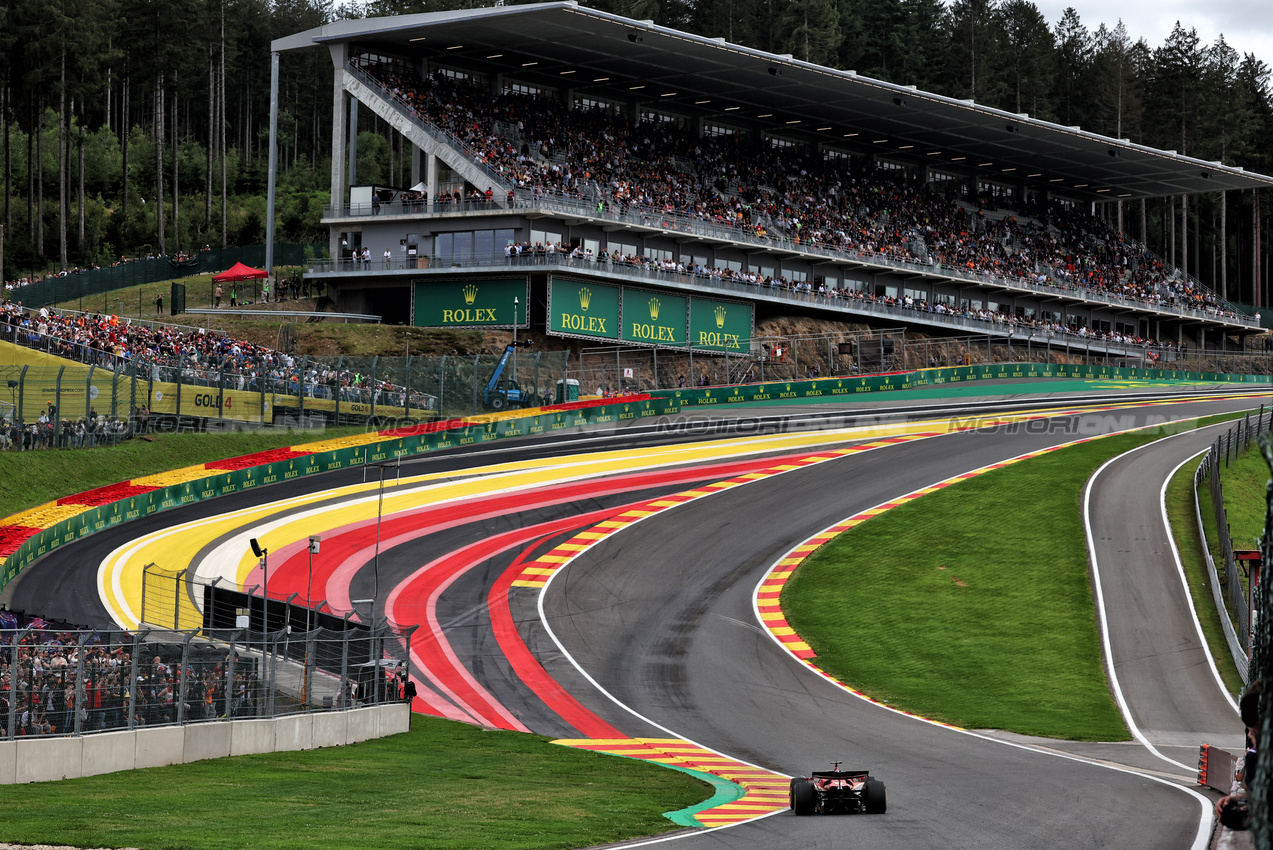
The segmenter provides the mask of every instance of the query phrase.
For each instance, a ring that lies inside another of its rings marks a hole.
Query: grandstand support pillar
[[[359,101],[351,97],[349,101],[348,139],[347,143],[348,157],[348,164],[347,185],[352,186],[357,183],[357,146]]]
[[[411,186],[419,185],[421,172],[421,149],[413,143],[410,143],[411,151]]]
[[[1227,191],[1220,191],[1220,234],[1219,238],[1220,250],[1219,295],[1224,299],[1228,299],[1227,282]]]
[[[436,155],[429,153],[426,156],[426,186],[428,193],[428,201],[433,204],[437,203],[439,189],[438,184],[438,159]]]
[[[332,124],[333,128],[330,195],[330,205],[339,212],[347,203],[347,193],[344,179],[346,152],[345,145],[348,127],[347,118],[348,114],[347,103],[349,96],[345,90],[345,65],[347,57],[347,45],[341,43],[330,45],[334,69],[334,78]],[[338,228],[333,227],[330,231],[329,238],[330,257],[337,259],[341,257]]]
[[[1189,255],[1188,246],[1189,224],[1189,207],[1187,194],[1182,194],[1181,199],[1181,267],[1184,275],[1187,279],[1189,275]]]
[[[1253,251],[1252,268],[1253,272],[1252,289],[1252,304],[1257,309],[1262,306],[1261,291],[1262,278],[1260,256],[1261,252],[1260,239],[1260,195],[1258,188],[1253,190],[1253,237],[1252,241]]]
[[[272,50],[270,68],[269,135],[267,182],[267,189],[265,263],[265,271],[269,277],[273,277],[275,229],[274,231],[277,172],[277,143],[279,91],[280,53]]]

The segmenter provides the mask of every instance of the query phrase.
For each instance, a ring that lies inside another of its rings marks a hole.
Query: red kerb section
[[[313,452],[299,452],[286,448],[280,448],[212,462],[206,463],[204,468],[227,471],[234,471],[255,466],[282,462],[311,456]]]
[[[152,486],[135,485],[128,482],[124,482],[105,486],[58,499],[56,504],[60,506],[65,505],[75,505],[98,506],[151,492],[159,488]]]

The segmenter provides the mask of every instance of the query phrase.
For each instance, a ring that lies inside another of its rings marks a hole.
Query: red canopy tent
[[[229,269],[217,275],[212,279],[216,282],[226,282],[266,278],[269,274],[264,270],[256,269],[246,265],[241,262],[236,262],[236,264]]]

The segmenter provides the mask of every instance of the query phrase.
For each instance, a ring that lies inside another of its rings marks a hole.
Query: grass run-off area
[[[1270,477],[1269,467],[1258,445],[1252,443],[1251,447],[1239,455],[1231,456],[1227,467],[1222,457],[1220,464],[1220,474],[1224,495],[1225,508],[1229,523],[1234,549],[1255,549],[1264,530],[1266,506],[1266,487]]]
[[[1243,684],[1224,635],[1206,567],[1202,539],[1199,533],[1195,508],[1193,482],[1195,472],[1202,460],[1201,456],[1182,466],[1169,484],[1165,497],[1167,512],[1198,617],[1212,657],[1226,687],[1235,697],[1240,694]],[[1199,490],[1199,496],[1207,500],[1208,492],[1205,482]],[[1213,539],[1214,522],[1207,534]],[[1205,520],[1209,508],[1204,507],[1202,514]]]
[[[146,475],[261,451],[360,433],[363,428],[342,428],[323,431],[296,431],[285,429],[268,429],[209,434],[165,433],[128,440],[117,446],[77,450],[7,451],[0,454],[0,518],[62,497]]]
[[[1164,435],[1150,430],[1081,444],[969,479],[893,509],[840,535],[800,566],[782,595],[785,617],[818,653],[817,664],[843,682],[891,706],[966,728],[990,728],[1070,740],[1126,740],[1129,735],[1111,695],[1103,667],[1081,518],[1081,495],[1086,480],[1105,460]]]
[[[139,847],[145,850],[237,850],[247,848],[314,850],[363,847],[381,850],[491,850],[579,848],[678,828],[661,813],[694,805],[711,796],[712,787],[686,774],[638,760],[613,757],[553,744],[541,736],[482,729],[450,721],[414,716],[410,733],[338,748],[229,758],[65,781],[55,787],[46,783],[0,786],[0,807],[5,813],[0,840],[28,844],[67,844],[84,847]]]

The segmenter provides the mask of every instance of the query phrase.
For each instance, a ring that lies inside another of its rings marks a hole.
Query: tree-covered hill
[[[0,6],[0,123],[3,127],[4,255],[9,280],[33,269],[67,268],[153,252],[173,254],[212,244],[258,243],[263,238],[271,40],[341,17],[434,11],[476,4],[453,0],[375,0],[336,7],[330,0],[9,0]],[[593,7],[875,77],[1137,142],[1266,173],[1273,172],[1273,104],[1268,67],[1260,57],[1240,55],[1225,43],[1202,44],[1196,32],[1180,24],[1162,45],[1151,45],[1118,22],[1083,22],[1072,8],[1052,23],[1028,0],[607,0],[592,0]],[[280,97],[278,239],[298,242],[325,241],[320,219],[329,178],[331,67],[325,50],[283,53]],[[1191,272],[1214,283],[1218,256],[1228,256],[1232,280],[1251,276],[1254,205],[1252,192],[1199,197],[1188,204]],[[372,118],[359,145],[359,172],[368,182],[401,179],[408,156]],[[1166,255],[1177,207],[1151,201],[1146,229],[1151,247]],[[1227,216],[1227,252],[1215,245],[1221,216]]]

